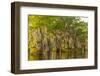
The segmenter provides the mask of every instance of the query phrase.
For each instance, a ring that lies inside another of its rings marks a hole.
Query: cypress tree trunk
[[[39,60],[43,60],[44,57],[43,52],[44,47],[43,44],[44,46],[43,41],[43,37],[44,39],[42,29],[43,28],[39,27],[39,31],[41,39],[40,37],[40,43],[39,56]]]
[[[47,40],[48,46],[48,52],[47,50],[48,59],[51,59],[51,45],[49,37]]]

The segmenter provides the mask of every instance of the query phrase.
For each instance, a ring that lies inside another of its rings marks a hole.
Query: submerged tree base
[[[71,52],[71,50],[67,51],[69,50],[65,51],[62,50],[60,57],[59,55],[56,51],[52,51],[49,56],[48,54],[49,53],[45,51],[44,55],[43,53],[39,54],[39,51],[35,52],[31,52],[30,50],[28,59],[29,61],[38,60],[52,60],[65,59],[80,59],[87,58],[88,57],[88,53],[85,51],[77,50],[79,51],[74,51],[74,48]]]

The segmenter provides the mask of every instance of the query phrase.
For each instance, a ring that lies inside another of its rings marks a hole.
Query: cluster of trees
[[[87,26],[88,28],[87,22],[81,20],[81,17],[67,16],[44,16],[40,15],[42,16],[34,15],[29,15],[28,20],[29,20],[28,27],[28,57],[29,55],[28,59],[31,60],[44,60],[61,59],[69,59],[82,58],[86,58],[88,54],[88,44],[87,42],[88,38],[87,33],[88,35],[88,30]]]

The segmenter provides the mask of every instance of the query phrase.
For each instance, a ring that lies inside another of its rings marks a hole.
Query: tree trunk
[[[47,38],[48,49],[47,54],[48,55],[48,59],[51,59],[51,45],[50,40],[51,39]]]
[[[44,48],[43,44],[44,46],[43,41],[43,37],[44,39],[42,29],[43,28],[39,27],[39,31],[41,39],[40,37],[40,43],[39,56],[39,60],[43,60],[44,56],[43,53]]]

